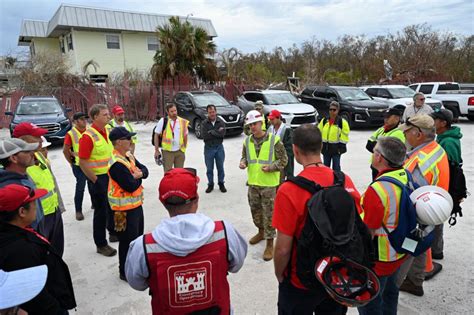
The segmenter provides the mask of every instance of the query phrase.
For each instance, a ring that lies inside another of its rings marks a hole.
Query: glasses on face
[[[423,101],[426,99],[424,98],[418,98],[418,100]]]
[[[329,111],[337,111],[337,109],[335,108],[330,108]]]

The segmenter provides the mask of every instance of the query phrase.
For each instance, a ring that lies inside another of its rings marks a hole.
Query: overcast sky
[[[345,34],[359,35],[364,34],[370,38],[390,32],[395,33],[409,25],[427,23],[436,30],[449,31],[463,35],[474,34],[474,0],[411,0],[359,1],[355,0],[281,1],[198,1],[118,0],[107,2],[100,0],[0,0],[0,56],[18,51],[17,41],[22,19],[50,20],[61,3],[68,3],[96,7],[185,16],[192,13],[194,17],[210,18],[219,36],[215,40],[219,49],[235,47],[244,52],[254,52],[262,49],[269,50],[276,46],[289,47],[294,43],[298,45],[304,41],[313,38],[334,40]]]

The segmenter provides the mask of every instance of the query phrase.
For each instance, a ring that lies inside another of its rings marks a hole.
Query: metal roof
[[[71,28],[110,31],[126,31],[149,32],[155,32],[158,26],[162,26],[167,24],[171,15],[156,14],[97,8],[62,4],[58,9],[50,21],[42,21],[24,20],[22,24],[19,40],[19,45],[26,45],[31,39],[31,37],[57,37],[67,31]],[[189,21],[193,26],[203,28],[210,37],[216,37],[217,33],[211,21],[212,20],[192,17],[179,17],[183,20]]]

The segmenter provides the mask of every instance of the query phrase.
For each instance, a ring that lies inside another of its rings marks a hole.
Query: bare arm
[[[81,169],[84,173],[88,179],[94,183],[97,181],[97,177],[93,172],[92,170],[88,168],[87,164],[87,160],[85,159],[80,158],[79,161],[79,165]]]
[[[293,237],[285,234],[277,230],[276,242],[274,252],[274,263],[275,275],[278,281],[282,282],[284,278],[284,272],[288,265],[291,255],[292,246],[293,242]]]

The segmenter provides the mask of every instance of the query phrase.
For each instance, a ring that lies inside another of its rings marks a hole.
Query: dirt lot
[[[87,193],[84,202],[85,221],[75,222],[73,200],[75,179],[63,156],[60,148],[51,148],[49,156],[68,210],[63,215],[66,247],[64,257],[71,270],[78,306],[76,314],[151,314],[150,298],[147,292],[139,292],[132,289],[118,277],[118,257],[107,258],[96,254],[92,236],[92,210],[90,210],[90,200]],[[471,314],[474,303],[474,269],[472,263],[474,259],[474,248],[472,244],[474,237],[474,195],[464,203],[465,215],[454,228],[445,228],[445,258],[442,262],[443,270],[436,278],[425,283],[425,295],[421,298],[401,293],[400,298],[400,314]],[[216,190],[210,194],[203,193],[207,184],[203,154],[203,142],[190,135],[186,166],[197,168],[201,178],[200,191],[200,211],[215,219],[228,219],[247,239],[255,232],[246,197],[246,173],[238,168],[244,135],[225,139],[226,158],[225,165],[228,193],[224,194]],[[228,277],[231,287],[232,303],[236,314],[276,314],[277,292],[277,282],[273,274],[273,262],[264,262],[261,257],[264,247],[263,242],[255,246],[250,246],[245,263],[241,271]],[[151,176],[144,181],[145,193],[145,231],[149,231],[168,213],[158,201],[157,192],[158,183],[164,171],[154,163],[150,137],[153,124],[135,124],[139,136],[136,155],[140,162],[148,166]],[[352,177],[361,194],[370,182],[369,154],[365,149],[365,144],[372,130],[357,130],[351,132],[348,153],[343,156],[341,163],[343,170]],[[464,120],[459,124],[464,135],[462,142],[463,148],[464,168],[470,189],[474,190],[474,123]],[[1,138],[8,137],[6,129],[0,131]],[[349,312],[356,315],[356,309]],[[117,247],[116,243],[111,245]]]

